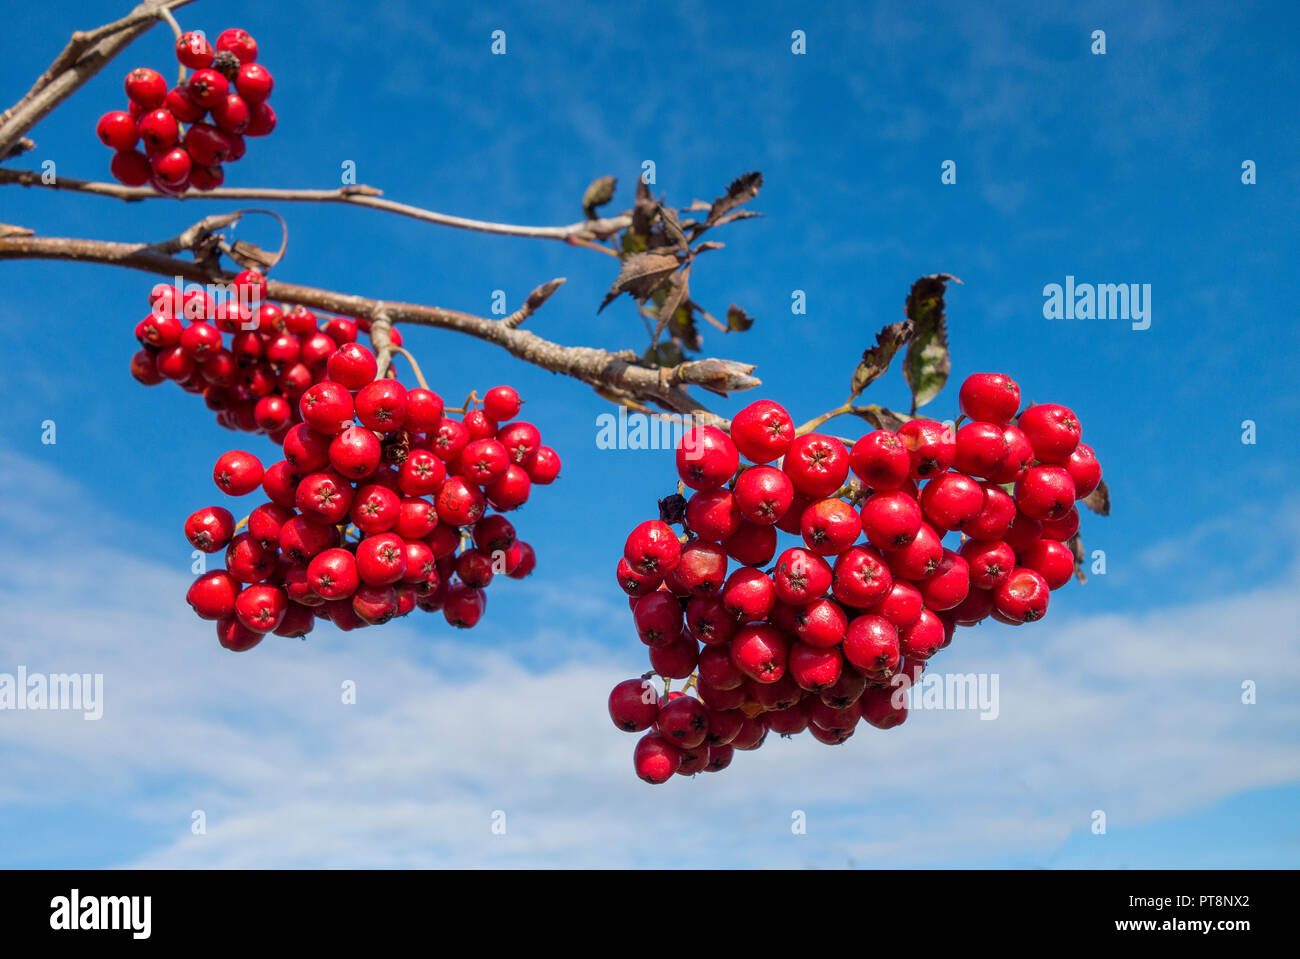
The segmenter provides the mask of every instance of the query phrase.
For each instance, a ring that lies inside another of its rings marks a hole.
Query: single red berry
[[[251,533],[246,531],[236,535],[228,545],[225,555],[225,563],[227,571],[233,578],[242,583],[249,583],[262,581],[272,574],[275,568],[275,553],[264,548]]]
[[[403,546],[406,570],[400,582],[418,586],[425,585],[435,589],[440,579],[436,566],[436,560],[430,547],[422,540],[403,540]]]
[[[407,405],[406,418],[404,425],[407,429],[416,432],[430,432],[437,429],[442,420],[444,408],[443,400],[438,394],[430,390],[418,387],[407,391],[406,397]]]
[[[308,606],[290,601],[285,615],[280,624],[272,632],[278,636],[293,638],[300,638],[311,632],[315,624],[316,617],[312,609]]]
[[[729,745],[721,745],[719,746],[710,746],[705,770],[711,772],[718,772],[728,767],[733,759],[733,747]]]
[[[237,28],[229,28],[219,34],[215,46],[216,51],[228,51],[234,55],[241,64],[253,63],[256,59],[258,54],[258,47],[254,38],[244,30]]]
[[[283,589],[265,583],[249,585],[241,591],[235,602],[235,614],[240,623],[249,630],[260,633],[266,633],[278,627],[288,610],[288,601]]]
[[[637,598],[656,591],[663,582],[662,576],[641,574],[632,568],[625,558],[620,558],[617,565],[616,575],[620,586],[630,597]]]
[[[914,581],[922,580],[931,575],[936,571],[942,558],[944,548],[939,534],[928,524],[923,523],[911,543],[887,554],[887,560],[893,577]]]
[[[213,109],[226,98],[229,92],[229,84],[225,77],[216,70],[205,68],[194,71],[188,81],[186,89],[193,102],[205,108]]]
[[[993,592],[995,613],[1000,614],[1005,620],[1015,624],[1035,621],[1042,618],[1047,609],[1050,589],[1044,577],[1033,569],[1019,567]]]
[[[808,548],[822,556],[837,556],[849,548],[858,537],[862,529],[859,515],[846,501],[832,498],[816,501],[803,510],[801,521],[801,533]]]
[[[769,562],[775,554],[777,542],[777,532],[773,526],[756,524],[743,520],[737,531],[725,540],[724,545],[729,556],[745,566],[760,566]]]
[[[1018,509],[1027,516],[1040,520],[1061,519],[1074,507],[1075,498],[1074,483],[1068,471],[1060,466],[1036,466],[1029,469],[1015,485],[1015,499]]]
[[[794,494],[794,487],[788,475],[780,470],[769,466],[755,466],[742,472],[736,482],[733,493],[737,507],[743,517],[751,522],[766,525],[773,525],[784,515],[791,505]]]
[[[692,748],[703,744],[708,732],[708,710],[699,700],[689,696],[679,696],[666,702],[661,706],[655,723],[657,731],[669,742],[681,748]]]
[[[956,606],[966,598],[971,584],[971,570],[965,558],[949,549],[944,549],[939,563],[933,573],[917,585],[922,595],[923,602],[928,609],[935,611],[947,610]]]
[[[177,38],[175,44],[175,51],[178,61],[183,65],[192,69],[199,69],[209,66],[216,52],[201,31],[186,31]]]
[[[839,601],[853,608],[865,609],[883,600],[893,586],[893,578],[885,559],[875,549],[865,546],[854,546],[840,553],[835,562],[832,571],[832,592]]]
[[[115,180],[127,186],[141,186],[148,182],[152,174],[152,167],[147,157],[142,153],[136,150],[130,149],[115,153],[110,163],[110,171]]]
[[[398,471],[398,485],[402,492],[409,496],[424,496],[436,493],[446,480],[447,472],[442,460],[427,450],[415,449],[410,452]]]
[[[750,678],[761,683],[775,683],[785,675],[789,643],[780,631],[766,624],[751,624],[740,627],[731,641],[731,653],[733,664]]]
[[[843,670],[839,679],[832,685],[820,691],[818,696],[824,704],[836,709],[842,709],[847,708],[857,703],[866,688],[866,678],[856,668]]]
[[[989,590],[977,588],[973,585],[964,601],[950,611],[956,625],[965,626],[974,626],[988,617],[993,609],[993,593]]]
[[[673,530],[661,521],[651,520],[639,524],[628,537],[625,544],[624,556],[633,570],[645,575],[664,574],[675,568],[681,557],[681,547]]]
[[[130,366],[131,375],[143,385],[149,386],[156,385],[162,382],[164,378],[158,371],[153,354],[148,350],[142,349],[133,354]]]
[[[487,486],[506,474],[511,462],[505,446],[496,439],[481,439],[471,441],[462,452],[458,462],[462,475],[476,485]]]
[[[728,557],[721,545],[702,540],[695,540],[685,546],[682,550],[679,562],[672,572],[691,595],[709,595],[721,589],[727,577]]]
[[[1080,519],[1077,507],[1072,507],[1065,515],[1057,519],[1050,519],[1041,521],[1041,534],[1042,538],[1065,543],[1079,531]]]
[[[907,717],[907,708],[905,699],[895,687],[867,689],[859,701],[861,716],[871,726],[881,729],[892,728],[903,723]]]
[[[968,564],[970,582],[971,586],[981,590],[992,590],[1001,585],[1010,575],[1016,564],[1015,554],[1011,547],[1002,541],[979,540],[970,539],[963,543],[959,552]]]
[[[963,383],[959,392],[959,407],[969,420],[1005,425],[1015,416],[1020,404],[1020,391],[1018,385],[1006,375],[998,373],[980,373],[969,376]]]
[[[452,462],[456,460],[470,440],[469,432],[462,423],[452,419],[443,419],[437,428],[431,439],[430,450],[445,462]]]
[[[843,659],[838,649],[834,647],[827,648],[814,646],[805,642],[797,642],[790,647],[788,658],[789,675],[802,689],[818,692],[833,685],[840,677],[843,667]]]
[[[766,737],[767,732],[763,724],[758,719],[745,716],[741,729],[730,743],[730,748],[749,751],[759,749]]]
[[[817,697],[806,700],[803,708],[810,722],[809,731],[824,742],[832,744],[841,742],[850,735],[860,718],[859,710],[855,707],[837,709],[826,704]],[[818,735],[818,731],[831,734],[825,737]]]
[[[341,522],[350,509],[355,492],[350,482],[335,471],[327,470],[308,475],[298,485],[295,497],[295,506],[310,519],[322,523],[333,524]]]
[[[217,633],[221,645],[230,651],[239,652],[245,651],[254,647],[262,640],[263,634],[247,628],[236,617],[232,616],[218,620]]]
[[[899,629],[908,627],[918,619],[923,606],[923,601],[920,592],[912,583],[899,579],[895,579],[888,593],[883,600],[868,611],[872,614],[882,616]]]
[[[470,526],[483,516],[486,509],[486,500],[482,492],[459,476],[449,476],[439,489],[435,501],[437,518],[451,526]]]
[[[987,422],[968,422],[957,430],[954,466],[959,471],[973,477],[987,478],[997,475],[1010,450],[1002,426]]]
[[[924,660],[930,658],[945,644],[946,634],[944,625],[937,615],[926,607],[921,612],[916,622],[899,631],[899,643],[902,654],[909,659]]]
[[[163,105],[168,91],[166,82],[160,73],[147,68],[138,68],[127,74],[125,82],[125,92],[132,103],[145,111],[153,110]]]
[[[469,435],[470,440],[489,438],[495,436],[499,429],[499,425],[493,420],[481,409],[475,409],[464,414],[462,421]],[[540,441],[540,433],[537,440]]]
[[[681,766],[681,750],[657,733],[649,733],[637,742],[634,752],[634,766],[638,777],[650,784],[661,784],[671,778]]]
[[[314,592],[326,599],[341,599],[351,596],[358,588],[360,580],[356,559],[352,553],[343,548],[332,548],[323,551],[312,558],[307,566],[307,579]]]
[[[499,511],[509,511],[517,508],[528,500],[531,490],[531,480],[524,469],[512,463],[508,467],[505,474],[486,486],[485,492],[491,505]]]
[[[333,436],[352,426],[354,413],[353,398],[345,386],[335,382],[324,380],[312,386],[299,399],[299,410],[303,421],[314,430],[320,433]]]
[[[894,669],[898,664],[900,651],[897,627],[883,615],[870,614],[857,617],[849,622],[843,644],[843,655],[856,669],[866,672],[875,672]]]
[[[524,579],[536,568],[536,554],[530,544],[518,540],[507,549],[506,574],[511,579]]]
[[[734,570],[722,588],[721,598],[725,609],[739,622],[753,622],[765,619],[776,605],[776,592],[771,578],[760,570],[747,566]]]
[[[206,113],[206,108],[196,104],[190,96],[186,86],[176,86],[169,91],[162,107],[172,114],[178,122],[185,124],[193,124],[202,120]]]
[[[694,493],[687,502],[686,513],[686,527],[697,536],[711,542],[723,542],[738,530],[743,518],[732,492],[725,489],[712,489]]]
[[[920,504],[926,520],[937,529],[948,530],[959,530],[978,517],[984,506],[984,489],[977,481],[964,473],[951,471],[937,475],[926,483],[921,493]]]
[[[241,451],[229,451],[221,456],[215,464],[213,474],[214,480],[219,488],[228,495],[241,496],[251,492],[261,484],[264,471],[261,462],[252,454]]]
[[[251,119],[251,110],[249,105],[239,94],[231,92],[220,98],[210,108],[214,124],[225,133],[238,135],[245,132]]]
[[[739,466],[739,453],[730,438],[718,428],[710,426],[695,426],[683,434],[676,455],[677,470],[683,482],[689,487],[696,490],[707,490],[719,487],[731,479]]]
[[[392,585],[381,585],[361,584],[352,597],[351,604],[355,614],[366,623],[373,625],[383,624],[397,615],[398,609],[397,593]]]
[[[406,539],[420,539],[433,533],[439,522],[440,518],[436,505],[420,497],[407,497],[400,501],[397,519],[392,531]],[[471,522],[476,521],[481,512]]]
[[[224,570],[214,570],[203,574],[196,579],[187,592],[186,599],[199,617],[206,620],[220,620],[234,615],[236,598],[240,589],[238,582]]]
[[[243,63],[234,81],[237,92],[250,104],[260,104],[268,98],[273,88],[274,83],[272,75],[263,65],[255,63]]]
[[[269,551],[278,550],[283,526],[297,515],[292,509],[273,503],[266,503],[253,510],[249,515],[247,523],[248,530],[261,546]]]
[[[874,547],[887,550],[898,549],[908,545],[914,540],[923,522],[922,511],[916,500],[905,492],[900,491],[875,494],[864,501],[861,510],[861,523],[863,532]]]
[[[485,413],[492,419],[498,422],[502,422],[510,420],[517,416],[521,407],[521,402],[518,392],[508,386],[500,386],[487,391],[483,400]]]
[[[406,414],[406,392],[404,387],[395,379],[383,379],[368,383],[359,390],[355,399],[356,418],[367,428],[383,432],[389,432],[404,426]]]
[[[1078,445],[1081,433],[1079,421],[1069,408],[1056,404],[1042,404],[1028,408],[1020,415],[1017,425],[1026,435],[1038,460],[1050,464],[1065,464]]]
[[[1092,493],[1100,484],[1102,476],[1102,469],[1092,448],[1088,444],[1079,443],[1066,462],[1065,467],[1074,481],[1076,498],[1082,499]]]
[[[683,622],[683,613],[680,601],[668,591],[660,590],[642,597],[636,601],[633,610],[633,618],[638,635],[642,642],[651,647],[663,645],[671,641],[680,635]]]
[[[608,708],[610,716],[616,727],[625,732],[638,732],[646,730],[655,723],[659,713],[659,697],[653,686],[648,680],[630,679],[617,684],[610,693],[608,700]]]
[[[371,430],[360,427],[353,426],[344,430],[332,439],[330,444],[329,453],[330,464],[343,476],[354,481],[373,474],[378,467],[382,456],[382,448],[379,440]]]
[[[1023,567],[1038,573],[1043,579],[1050,590],[1058,589],[1070,581],[1074,575],[1074,555],[1070,548],[1055,539],[1040,539],[1018,554],[1016,558]]]
[[[995,541],[1001,539],[1016,516],[1015,502],[1011,495],[993,482],[987,482],[982,485],[984,493],[984,501],[981,511],[972,519],[967,521],[962,527],[962,532],[974,539]]]
[[[281,505],[292,507],[296,506],[296,491],[301,478],[286,461],[280,460],[265,470],[262,483],[262,488],[268,499]]]
[[[187,182],[192,166],[191,157],[183,147],[175,147],[155,156],[152,162],[152,168],[155,176],[165,184],[182,191]]]
[[[326,363],[326,370],[329,378],[355,392],[373,381],[377,373],[377,362],[373,353],[366,347],[357,343],[346,343],[329,356]]]
[[[1019,427],[1008,425],[1003,428],[1003,434],[1008,446],[1008,452],[996,475],[989,477],[991,481],[998,484],[1014,483],[1033,463],[1036,456],[1027,436]]]
[[[778,403],[767,400],[760,400],[745,407],[732,419],[730,431],[731,438],[739,453],[755,464],[766,464],[786,455],[795,436],[795,427],[789,413]]]
[[[232,153],[232,135],[210,124],[196,122],[190,126],[185,135],[185,147],[196,164],[204,166],[216,166],[235,159]]]
[[[741,731],[746,716],[737,709],[720,709],[708,706],[708,731],[705,742],[711,749],[717,747],[729,745]]]
[[[233,516],[229,511],[221,507],[211,506],[195,511],[185,522],[185,536],[192,546],[206,553],[213,553],[225,548],[234,535],[235,527]]]
[[[835,438],[812,433],[794,438],[783,461],[783,469],[790,478],[796,490],[811,498],[824,498],[832,495],[844,484],[849,468],[848,454],[841,442]]]
[[[382,533],[365,537],[356,547],[356,565],[359,578],[362,582],[372,585],[387,585],[397,582],[403,578],[406,572],[406,559],[405,541],[399,536],[392,533]]]
[[[448,623],[457,628],[471,628],[478,623],[486,609],[486,595],[483,590],[475,589],[460,582],[448,587],[447,594],[443,607],[444,616]]]
[[[1041,521],[1027,516],[1018,510],[1013,521],[1008,527],[1002,538],[1014,550],[1022,550],[1041,537],[1043,525]]]
[[[785,550],[779,557],[772,578],[776,594],[781,601],[794,605],[802,604],[824,596],[831,586],[832,577],[831,566],[820,556],[799,546]]]
[[[955,436],[949,426],[931,420],[915,419],[907,422],[898,430],[898,435],[908,449],[910,462],[910,477],[917,479],[922,479],[947,471],[955,461]]]
[[[700,651],[698,659],[699,681],[722,690],[733,690],[744,684],[745,676],[731,660],[729,645],[707,645]]]
[[[852,470],[872,492],[878,493],[896,490],[909,478],[911,462],[907,446],[898,434],[887,430],[876,430],[858,440],[849,452],[849,463]]]
[[[96,127],[97,134],[103,143],[110,148],[117,151],[130,150],[134,147],[139,137],[136,121],[125,111],[112,111],[101,116]]]
[[[549,485],[558,477],[561,467],[561,460],[555,450],[550,447],[544,445],[539,447],[534,455],[522,465],[532,483],[540,485]]]
[[[138,125],[138,133],[149,155],[155,155],[167,151],[178,142],[180,130],[175,117],[165,109],[157,109],[144,114],[140,119]]]
[[[738,625],[737,621],[727,610],[720,596],[715,594],[691,596],[686,609],[686,624],[691,635],[706,646],[719,646],[728,642]]]

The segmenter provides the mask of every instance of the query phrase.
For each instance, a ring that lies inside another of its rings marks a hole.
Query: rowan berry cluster
[[[109,169],[116,180],[131,187],[149,183],[158,194],[177,195],[191,187],[206,192],[224,183],[224,163],[237,161],[245,155],[245,137],[267,136],[275,129],[276,115],[267,101],[274,85],[272,75],[257,59],[258,49],[255,39],[242,29],[227,29],[218,36],[214,49],[202,32],[185,32],[176,40],[175,53],[180,64],[195,71],[170,91],[162,74],[144,67],[132,70],[124,79],[129,109],[103,114],[95,129],[102,143],[115,151]]]
[[[1071,540],[1080,524],[1076,503],[1099,486],[1102,470],[1070,409],[1054,404],[1034,405],[1020,413],[1020,387],[1003,374],[975,374],[960,387],[960,428],[914,417],[895,431],[876,429],[849,447],[834,437],[797,431],[785,408],[765,400],[746,407],[731,422],[730,435],[713,426],[695,426],[684,434],[675,456],[681,482],[694,493],[661,501],[661,519],[643,522],[629,534],[616,577],[629,598],[638,635],[648,648],[651,673],[617,684],[608,701],[614,725],[627,732],[645,732],[634,751],[635,772],[648,783],[728,766],[736,749],[756,750],[769,732],[789,736],[805,731],[825,744],[842,744],[861,721],[886,729],[906,720],[906,705],[895,695],[901,674],[915,683],[931,656],[951,642],[956,626],[973,626],[988,617],[1016,626],[1043,618],[1051,591],[1064,585],[1075,573]],[[666,681],[686,678],[688,691],[660,696],[649,678],[656,673]],[[801,544],[778,551],[779,532],[801,537]]]
[[[314,384],[328,377],[328,364],[334,353],[370,330],[369,320],[340,317],[322,318],[299,304],[286,309],[266,299],[266,279],[256,271],[246,270],[233,277],[229,298],[217,303],[207,291],[198,287],[182,289],[170,284],[158,284],[150,291],[150,313],[136,325],[135,335],[142,348],[131,358],[132,377],[147,387],[171,380],[188,392],[200,394],[220,425],[236,431],[267,433],[278,444],[300,418],[296,411],[299,398]],[[395,327],[388,333],[393,346],[402,346],[401,333]]]
[[[487,587],[498,574],[520,580],[534,570],[535,554],[504,515],[528,500],[533,484],[547,485],[557,477],[561,462],[533,424],[515,419],[522,405],[517,391],[507,386],[493,388],[475,408],[468,403],[461,419],[453,418],[438,395],[425,387],[406,389],[394,378],[376,378],[378,360],[366,346],[346,341],[327,356],[324,375],[301,394],[282,442],[284,459],[265,468],[255,455],[234,449],[220,456],[213,470],[214,483],[226,494],[242,497],[260,489],[267,499],[238,524],[226,508],[212,505],[191,514],[185,525],[186,538],[206,554],[225,550],[225,569],[205,572],[190,587],[186,598],[200,618],[216,621],[219,640],[228,650],[243,651],[257,644],[268,631],[283,636],[303,636],[322,618],[345,630],[380,624],[414,610],[439,611],[453,627],[473,627],[485,612]]]

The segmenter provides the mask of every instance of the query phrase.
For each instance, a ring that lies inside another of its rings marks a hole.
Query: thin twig
[[[539,308],[566,282],[566,278],[559,277],[539,286],[531,292],[520,309],[500,321],[503,325],[513,329],[520,325]]]

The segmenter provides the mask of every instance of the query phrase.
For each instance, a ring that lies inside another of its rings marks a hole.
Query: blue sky
[[[596,449],[596,416],[612,409],[588,390],[448,332],[405,332],[435,388],[450,398],[510,381],[565,469],[518,517],[541,562],[533,579],[492,589],[486,623],[461,635],[434,617],[227,655],[183,603],[190,558],[180,524],[214,496],[210,464],[234,439],[179,389],[138,387],[126,373],[151,279],[101,267],[5,262],[0,316],[10,333],[1,438],[0,669],[103,671],[105,718],[0,711],[0,865],[215,865],[1297,866],[1294,811],[1300,798],[1297,499],[1296,311],[1284,282],[1298,256],[1297,14],[1293,4],[1075,4],[749,5],[743,18],[689,4],[596,4],[575,15],[544,4],[217,4],[205,0],[180,12],[186,28],[252,30],[275,77],[279,128],[227,171],[228,186],[334,187],[345,160],[389,197],[464,216],[540,225],[572,222],[591,178],[617,174],[622,205],[647,158],[668,202],[713,198],[739,172],[763,170],[762,218],[730,226],[692,276],[692,295],[719,316],[733,300],[758,320],[746,335],[706,333],[705,353],[756,362],[763,388],[713,407],[726,415],[759,395],[781,400],[800,421],[842,401],[855,359],[922,273],[951,272],[965,281],[948,294],[954,384],[926,412],[953,415],[959,378],[986,369],[1011,372],[1028,398],[1073,406],[1106,469],[1115,515],[1083,518],[1086,545],[1106,552],[1108,573],[1054,594],[1049,618],[1027,631],[985,626],[961,634],[934,669],[1000,673],[1001,716],[921,710],[889,734],[865,728],[836,750],[801,737],[740,756],[725,773],[649,789],[631,775],[632,744],[603,714],[610,685],[647,667],[611,572],[626,534],[673,485],[670,453]],[[280,279],[485,313],[497,288],[512,305],[553,275],[569,282],[528,325],[551,340],[618,348],[643,346],[642,328],[627,302],[594,312],[614,274],[606,258],[564,245],[451,231],[359,209],[284,206],[292,234]],[[3,187],[0,220],[48,234],[157,241],[232,203],[137,204]],[[63,175],[105,180],[108,156],[92,136],[96,117],[121,105],[121,76],[130,66],[171,64],[169,34],[157,28],[32,132],[38,148],[11,167],[53,159]],[[74,30],[113,20],[127,4],[71,2],[55,18],[30,6],[10,11],[0,100],[13,103]],[[1151,329],[1110,320],[1045,321],[1042,288],[1065,280],[1152,284]],[[906,408],[906,390],[895,370],[867,398]],[[250,221],[239,235],[272,244],[271,228]],[[790,315],[791,291],[807,291],[808,315]],[[355,707],[338,703],[343,680],[359,684]],[[494,29],[506,31],[507,55],[489,55]],[[792,810],[808,814],[808,834],[791,835]],[[1106,30],[1106,55],[1089,53],[1093,30]],[[507,835],[490,833],[492,811],[507,812]],[[790,54],[794,29],[806,31],[807,55]],[[1258,704],[1240,703],[1244,680],[1258,683]],[[40,444],[45,419],[57,422],[57,445]],[[956,161],[957,184],[940,184],[943,161]],[[190,833],[193,810],[205,810],[207,834]],[[1255,161],[1258,183],[1241,184],[1242,161]],[[271,444],[255,437],[238,443],[265,457]],[[1258,443],[1240,442],[1245,419],[1256,422]],[[1107,833],[1091,833],[1093,811],[1106,811]]]

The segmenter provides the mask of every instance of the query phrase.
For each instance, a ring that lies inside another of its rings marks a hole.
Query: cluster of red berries
[[[189,78],[169,91],[163,75],[149,68],[136,68],[124,80],[129,109],[105,113],[95,127],[100,140],[115,152],[109,168],[115,179],[128,186],[151,184],[158,193],[177,196],[190,188],[206,191],[220,186],[224,180],[223,163],[240,160],[245,152],[245,138],[269,135],[276,126],[276,115],[267,101],[273,86],[273,76],[257,61],[258,47],[253,37],[241,29],[227,29],[219,35],[214,48],[201,32],[185,32],[177,39],[175,49],[178,62],[194,71]]]
[[[185,536],[196,549],[209,553],[225,550],[225,568],[200,574],[186,596],[200,618],[216,621],[220,644],[236,652],[252,648],[268,631],[284,636],[305,636],[322,617],[344,630],[383,623],[416,609],[441,612],[456,627],[474,627],[485,611],[487,587],[498,573],[520,580],[534,570],[535,554],[504,515],[527,501],[533,484],[551,484],[559,473],[560,461],[533,424],[515,419],[522,405],[518,392],[507,386],[494,388],[459,420],[446,415],[442,399],[428,388],[405,389],[395,378],[376,378],[377,358],[365,346],[347,341],[326,359],[327,375],[303,392],[295,409],[300,420],[282,437],[284,459],[265,468],[255,455],[237,450],[224,453],[214,466],[214,481],[224,493],[242,497],[260,488],[268,499],[237,525],[228,509],[214,505],[197,511],[186,520]]]
[[[229,297],[218,302],[204,288],[156,284],[150,292],[150,313],[136,325],[135,334],[141,347],[130,360],[131,375],[146,387],[171,380],[188,392],[200,394],[220,425],[238,431],[267,434],[279,445],[291,427],[302,421],[296,404],[312,385],[328,378],[328,361],[339,348],[355,342],[360,334],[369,333],[371,322],[362,318],[331,317],[323,319],[299,304],[286,309],[266,299],[266,277],[247,269],[236,275],[230,284]],[[388,333],[393,346],[402,346],[401,333],[394,327]]]
[[[790,736],[805,731],[826,744],[843,743],[861,720],[882,729],[904,722],[907,707],[896,694],[900,673],[915,683],[929,658],[951,642],[956,626],[972,626],[988,617],[1015,626],[1043,617],[1051,591],[1064,585],[1075,572],[1070,540],[1080,525],[1076,502],[1098,488],[1102,470],[1070,409],[1054,404],[1033,405],[1019,414],[1020,387],[1004,374],[975,374],[961,386],[961,428],[914,418],[895,431],[875,430],[847,449],[838,439],[813,432],[798,436],[789,413],[774,401],[758,401],[737,414],[728,433],[707,425],[687,430],[676,453],[679,479],[695,493],[661,501],[661,518],[639,524],[628,537],[616,578],[629,597],[638,635],[648,648],[651,674],[617,684],[609,698],[609,713],[618,729],[646,733],[633,756],[637,775],[651,783],[728,766],[735,749],[756,750],[769,732]],[[697,693],[659,696],[649,676],[687,680]],[[778,551],[778,531],[802,537],[802,544]],[[954,550],[942,543],[948,533],[961,534]]]

